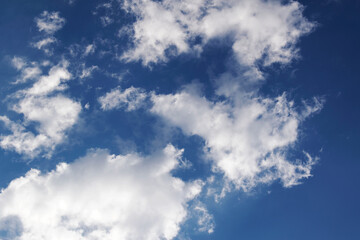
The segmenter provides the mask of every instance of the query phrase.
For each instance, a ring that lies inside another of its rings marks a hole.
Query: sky
[[[79,0],[37,1],[15,0],[3,1],[0,10],[0,240],[163,240],[242,239],[246,240],[359,239],[360,193],[359,131],[360,103],[358,95],[359,83],[360,2],[356,0],[283,1],[277,0]]]

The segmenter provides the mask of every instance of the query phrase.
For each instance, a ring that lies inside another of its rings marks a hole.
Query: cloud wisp
[[[194,216],[198,219],[196,230],[211,234],[215,229],[215,220],[201,199],[210,195],[217,200],[223,197],[230,191],[248,192],[259,186],[280,182],[285,189],[296,186],[311,176],[316,159],[305,151],[303,156],[293,160],[288,154],[298,141],[302,123],[322,109],[323,101],[317,97],[310,103],[297,104],[288,97],[286,92],[277,96],[263,96],[258,88],[264,83],[267,67],[277,63],[283,67],[299,57],[298,41],[301,37],[311,32],[316,24],[309,21],[303,16],[303,6],[296,1],[266,0],[122,0],[111,0],[96,6],[93,14],[100,17],[102,32],[90,39],[83,37],[81,41],[64,46],[62,55],[52,56],[56,65],[48,61],[29,62],[26,58],[14,57],[11,64],[19,73],[13,86],[22,89],[6,95],[11,114],[0,116],[0,121],[8,132],[0,134],[0,147],[17,153],[31,159],[42,157],[50,158],[58,145],[64,143],[69,136],[68,132],[78,123],[82,109],[80,102],[86,103],[82,117],[94,120],[88,126],[100,123],[94,134],[100,136],[109,129],[111,139],[118,139],[118,145],[132,144],[124,155],[110,155],[112,145],[102,147],[110,149],[91,149],[85,156],[70,163],[58,163],[56,169],[47,173],[33,168],[25,175],[12,180],[0,193],[0,233],[10,239],[27,240],[57,239],[96,240],[124,239],[129,240],[170,240],[180,236],[182,224]],[[210,90],[204,95],[198,87],[201,83],[184,84],[177,90],[171,83],[156,87],[152,81],[145,82],[144,77],[157,77],[147,67],[165,63],[174,57],[184,54],[199,56],[210,45],[230,50],[231,54],[218,61],[231,61],[233,73],[228,69],[206,82]],[[183,151],[170,144],[181,140],[168,137],[159,151],[151,145],[147,155],[140,150],[154,134],[166,134],[175,129],[183,137],[198,136],[203,146],[201,159],[190,159],[204,163],[210,169],[197,180],[185,181],[174,170],[188,171],[196,163],[182,158]],[[34,20],[40,36],[30,45],[45,52],[49,59],[60,40],[54,36],[67,22],[59,12],[44,11]],[[113,31],[119,23],[119,13],[131,16],[132,20],[122,25],[117,37]],[[123,111],[124,121],[119,121],[102,116],[111,111]],[[142,131],[142,127],[151,129],[153,121],[167,127],[165,132]],[[132,69],[145,68],[130,77],[136,80],[125,87],[124,75],[129,73]],[[132,110],[142,113],[130,119],[138,129],[126,128],[127,116]],[[92,140],[92,144],[107,144],[100,139]],[[123,130],[129,138],[123,140],[119,129]],[[91,148],[87,143],[82,143],[83,150]],[[116,85],[111,85],[110,78],[117,79]],[[127,43],[120,47],[119,37]],[[110,80],[97,79],[101,74]],[[68,82],[73,79],[79,79],[73,85]],[[99,97],[104,89],[108,92]],[[65,91],[72,86],[74,91]],[[110,32],[113,39],[107,38]],[[130,138],[136,135],[136,141]]]
[[[106,95],[99,98],[99,103],[101,104],[101,108],[104,110],[119,109],[123,108],[127,111],[132,111],[142,107],[147,97],[147,94],[143,89],[131,87],[122,91],[122,90],[118,88],[106,93]]]

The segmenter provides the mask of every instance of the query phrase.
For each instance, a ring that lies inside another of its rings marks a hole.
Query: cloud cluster
[[[257,62],[262,60],[264,67],[276,62],[283,63],[288,63],[297,56],[296,44],[299,38],[313,29],[314,25],[302,16],[303,6],[295,1],[285,2],[277,0],[266,1],[260,0],[188,0],[178,1],[166,0],[162,1],[142,0],[126,0],[123,7],[138,18],[133,25],[133,36],[134,47],[123,54],[123,59],[130,61],[137,61],[141,60],[144,65],[166,61],[168,56],[175,55],[191,51],[200,51],[205,44],[214,39],[226,39],[231,42],[233,51],[238,62],[243,66],[247,67],[250,74],[258,78],[262,76],[257,67]],[[200,38],[200,42],[195,41]]]
[[[182,151],[169,144],[164,150],[145,156],[135,153],[124,155],[112,155],[106,150],[96,149],[89,152],[86,156],[71,163],[59,163],[54,171],[45,173],[32,169],[25,176],[15,179],[0,194],[0,237],[7,239],[30,240],[54,239],[99,240],[121,239],[134,240],[148,240],[173,239],[178,235],[181,225],[190,216],[197,216],[198,231],[212,233],[215,227],[213,217],[199,199],[193,201],[200,193],[205,183],[199,180],[188,182],[173,176],[173,169],[191,167],[190,161],[181,159]],[[126,111],[135,111],[142,107],[149,107],[148,111],[164,120],[168,125],[179,128],[188,136],[197,135],[204,140],[204,152],[211,165],[214,175],[219,176],[226,192],[235,189],[247,191],[259,185],[280,181],[284,187],[292,187],[309,177],[316,160],[305,152],[303,160],[288,160],[288,149],[297,141],[301,124],[306,118],[322,108],[321,100],[314,98],[313,103],[297,107],[285,94],[275,97],[262,97],[256,88],[258,81],[250,90],[243,87],[246,77],[237,71],[235,78],[227,73],[215,81],[214,95],[209,98],[202,96],[195,85],[187,85],[178,93],[160,94],[133,87],[125,89],[118,87],[97,99],[103,111],[119,109]],[[231,48],[237,63],[252,80],[264,77],[259,68],[275,63],[286,64],[298,57],[297,43],[300,37],[310,32],[315,26],[302,15],[303,6],[295,1],[267,0],[125,0],[121,2],[124,10],[136,16],[134,22],[121,30],[118,35],[131,34],[132,46],[120,57],[126,61],[141,61],[145,67],[153,63],[166,62],[170,56],[176,56],[183,53],[200,53],[206,45],[216,41]],[[78,72],[69,73],[69,62],[64,60],[55,66],[48,62],[41,64],[16,57],[12,60],[12,64],[20,73],[15,83],[19,84],[31,82],[31,86],[8,96],[11,110],[18,114],[18,119],[0,115],[0,120],[11,133],[0,135],[0,147],[33,158],[41,154],[50,157],[57,145],[66,139],[67,133],[77,122],[82,108],[80,104],[64,94],[73,75],[81,79],[91,77],[94,71],[103,72],[114,78],[122,78],[125,73],[111,74],[97,66],[76,62],[103,50],[111,41],[104,40],[105,44],[72,44],[68,49]],[[41,36],[32,46],[51,54],[51,45],[58,41],[53,35],[64,26],[66,20],[57,12],[45,11],[34,20]],[[114,0],[96,7],[94,14],[106,13],[100,17],[104,27],[115,22]],[[45,75],[44,65],[50,69]],[[91,108],[88,102],[84,109]]]
[[[149,240],[172,239],[178,234],[180,226],[187,216],[187,202],[195,198],[201,190],[202,181],[185,182],[178,178],[173,177],[170,172],[177,167],[183,151],[175,149],[171,144],[162,151],[145,158],[137,154],[119,155],[110,155],[108,151],[99,149],[90,151],[85,157],[81,158],[70,164],[59,163],[56,169],[48,173],[42,174],[37,170],[30,170],[25,176],[13,180],[7,188],[2,190],[0,194],[0,231],[1,224],[14,227],[6,234],[20,240],[41,240],[56,239],[79,240],[111,240],[116,239]]]
[[[60,13],[58,12],[52,12],[44,11],[40,16],[35,18],[35,22],[37,27],[39,31],[40,32],[44,34],[39,41],[32,43],[32,46],[40,50],[43,50],[46,54],[51,55],[52,53],[51,45],[57,42],[57,40],[54,36],[55,32],[59,31],[64,26],[66,22],[64,18],[60,17]]]
[[[24,119],[21,123],[11,121],[7,116],[1,116],[0,121],[4,122],[6,127],[12,132],[10,135],[0,135],[0,146],[5,149],[14,150],[20,154],[24,154],[32,158],[43,152],[51,156],[51,151],[55,149],[56,145],[62,142],[65,137],[65,132],[77,122],[78,116],[81,110],[81,105],[65,96],[60,93],[67,87],[65,83],[72,77],[67,68],[69,62],[63,61],[50,69],[48,75],[36,76],[38,79],[30,88],[18,91],[12,96],[16,101],[11,107],[12,110],[22,115]],[[21,70],[23,78],[17,81],[24,82],[29,76],[24,73],[26,64],[20,64],[19,60],[15,58],[15,62]],[[26,129],[31,124],[35,124],[36,133]]]
[[[205,140],[204,151],[213,162],[213,171],[223,173],[226,179],[231,181],[237,188],[246,191],[261,183],[270,183],[279,178],[285,187],[289,187],[299,184],[301,179],[309,177],[314,160],[308,155],[305,162],[292,162],[286,160],[286,148],[297,140],[299,124],[307,117],[321,108],[321,102],[316,99],[313,106],[305,106],[303,111],[297,112],[293,107],[293,102],[287,100],[285,94],[274,99],[249,96],[238,92],[235,96],[222,101],[211,101],[187,90],[183,91],[175,94],[161,95],[152,94],[153,105],[151,112],[160,116],[169,124],[181,128],[186,135],[198,135]]]

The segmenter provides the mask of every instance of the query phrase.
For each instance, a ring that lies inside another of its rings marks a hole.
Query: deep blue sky
[[[310,33],[302,37],[298,45],[301,57],[287,66],[276,64],[263,68],[267,78],[259,91],[262,95],[272,97],[285,92],[297,103],[318,95],[325,100],[322,110],[302,123],[297,143],[291,148],[290,153],[294,158],[300,158],[303,149],[320,159],[313,169],[312,176],[300,185],[285,189],[278,181],[270,185],[258,186],[249,194],[238,191],[231,192],[219,203],[205,199],[209,212],[213,215],[216,226],[213,234],[195,232],[190,225],[184,225],[192,239],[296,240],[301,239],[315,240],[359,239],[360,193],[360,158],[360,103],[359,99],[360,77],[360,1],[354,0],[299,1],[305,6],[304,17],[317,23],[317,27]],[[71,162],[85,154],[88,148],[106,148],[115,154],[126,154],[130,143],[133,149],[145,155],[163,146],[169,138],[174,146],[185,149],[184,156],[193,163],[193,169],[188,171],[182,170],[174,173],[186,180],[200,178],[210,173],[210,166],[202,161],[204,140],[196,136],[185,136],[178,128],[170,133],[159,133],[159,129],[168,130],[158,119],[143,109],[133,112],[113,111],[100,114],[98,98],[119,85],[119,81],[107,75],[105,71],[125,75],[120,88],[133,86],[165,94],[176,92],[184,85],[195,81],[203,84],[204,94],[211,99],[213,92],[210,76],[218,76],[227,70],[226,60],[230,55],[230,46],[206,45],[201,57],[195,58],[186,54],[148,68],[137,62],[125,63],[115,59],[110,54],[89,56],[86,60],[86,66],[97,65],[101,69],[84,83],[79,80],[70,82],[66,95],[84,104],[90,103],[90,110],[80,113],[82,124],[69,131],[66,142],[58,146],[50,159],[38,157],[31,160],[10,150],[0,149],[0,187],[5,188],[14,179],[24,175],[31,167],[45,171],[52,170],[60,161]],[[70,61],[69,69],[76,70],[77,64],[85,60],[70,56],[66,49],[74,43],[87,45],[100,38],[112,39],[111,45],[118,44],[119,53],[128,45],[128,38],[118,39],[115,35],[119,28],[134,20],[132,16],[124,15],[121,9],[112,9],[115,13],[115,23],[106,28],[102,26],[97,16],[92,14],[99,2],[80,0],[71,5],[63,1],[36,1],[17,0],[3,2],[0,11],[0,99],[0,115],[6,115],[13,119],[21,119],[9,109],[6,96],[32,83],[20,86],[12,84],[18,74],[9,61],[15,56],[21,56],[33,61],[49,59],[55,63],[64,57]],[[63,28],[54,35],[59,41],[52,56],[48,56],[29,45],[42,36],[37,30],[33,19],[45,10],[59,12],[66,22]],[[1,124],[0,134],[8,134],[7,130]]]

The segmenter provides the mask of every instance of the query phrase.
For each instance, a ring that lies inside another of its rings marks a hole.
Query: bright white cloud
[[[52,12],[44,11],[39,17],[35,18],[35,21],[39,31],[41,32],[45,32],[47,34],[53,34],[57,31],[61,29],[65,24],[65,19],[61,17],[59,12]]]
[[[64,140],[66,131],[74,125],[77,121],[81,108],[80,104],[58,93],[66,88],[65,82],[71,78],[71,74],[67,71],[68,63],[64,61],[49,70],[49,74],[41,76],[30,88],[16,92],[13,97],[16,101],[12,106],[12,110],[22,115],[24,120],[20,123],[14,123],[5,116],[0,117],[0,119],[12,133],[9,135],[0,135],[0,146],[5,149],[13,150],[20,154],[24,154],[32,158],[44,151],[49,156],[56,146]],[[36,133],[27,129],[28,124],[35,124]],[[17,80],[23,82],[26,80],[26,76],[20,75],[24,77]]]
[[[305,19],[302,14],[303,7],[296,0],[286,3],[276,0],[269,1],[257,0],[214,0],[210,1],[200,0],[190,0],[176,1],[168,0],[162,1],[140,0],[126,0],[123,7],[137,16],[137,20],[133,25],[133,32],[134,48],[123,54],[123,59],[130,61],[137,61],[141,60],[144,65],[168,60],[166,56],[192,51],[197,51],[212,39],[223,38],[231,39],[233,51],[239,63],[249,68],[249,73],[256,74],[261,77],[256,65],[259,60],[263,59],[263,65],[267,66],[275,62],[286,63],[297,57],[296,44],[299,38],[313,29],[314,25]],[[197,37],[202,37],[202,42],[196,45],[190,43]]]
[[[27,89],[24,91],[22,91],[22,93],[28,96],[43,96],[55,91],[60,91],[65,89],[66,85],[63,84],[71,78],[71,75],[67,69],[67,68],[69,64],[67,61],[62,61],[60,64],[55,66],[50,69],[49,74],[41,77],[39,79],[31,88]]]
[[[79,111],[81,110],[79,103],[75,102],[68,98],[61,95],[58,95],[53,97],[28,97],[22,100],[16,105],[14,109],[16,112],[24,114],[26,122],[27,121],[35,122],[39,123],[38,132],[45,135],[49,137],[56,143],[61,142],[64,133],[67,129],[75,124],[77,120]]]
[[[187,39],[187,35],[181,25],[177,21],[175,14],[171,11],[166,10],[161,3],[150,1],[134,1],[135,4],[131,3],[131,9],[135,14],[139,16],[139,20],[134,25],[134,34],[135,48],[125,53],[123,57],[128,60],[142,60],[143,64],[147,65],[152,62],[166,61],[165,51],[171,46],[176,46],[178,53],[181,53],[187,51],[189,47],[186,41]]]
[[[15,122],[13,122],[5,116],[0,116],[0,121],[4,123],[5,125],[12,133],[11,135],[2,135],[0,139],[0,146],[5,149],[13,150],[21,154],[25,154],[31,157],[38,155],[41,151],[40,147],[45,148],[51,149],[51,145],[52,143],[46,135],[40,134],[36,135],[31,132],[26,130],[24,126]]]
[[[11,233],[17,240],[46,240],[50,239],[85,240],[111,240],[116,239],[149,240],[172,239],[178,234],[181,224],[186,220],[187,212],[187,202],[193,199],[200,193],[202,186],[202,181],[197,181],[185,183],[181,179],[173,177],[170,172],[177,167],[182,151],[175,149],[172,145],[168,145],[164,150],[147,157],[142,157],[136,154],[120,155],[111,155],[105,150],[93,150],[84,157],[70,164],[60,163],[55,170],[48,173],[42,174],[38,170],[32,169],[23,177],[18,178],[12,181],[7,188],[2,190],[0,194],[0,230],[2,222],[12,226]]]
[[[137,109],[143,105],[147,95],[142,89],[133,87],[131,87],[122,91],[122,90],[118,88],[112,90],[106,94],[106,95],[99,98],[99,101],[103,110],[119,109],[122,108],[128,111],[136,110]]]
[[[303,112],[295,112],[292,102],[287,101],[285,94],[274,99],[257,97],[250,97],[239,92],[225,101],[212,102],[194,93],[185,90],[177,94],[161,95],[152,94],[152,100],[154,105],[150,111],[164,118],[169,124],[181,128],[186,135],[198,135],[205,140],[204,151],[213,162],[213,170],[223,172],[226,179],[234,183],[236,187],[246,191],[260,183],[270,183],[279,178],[286,188],[300,183],[301,179],[311,176],[310,171],[314,161],[308,154],[306,161],[298,162],[291,162],[286,160],[286,149],[297,140],[299,124],[308,116],[321,108],[321,104],[317,99],[314,106],[307,106]]]

